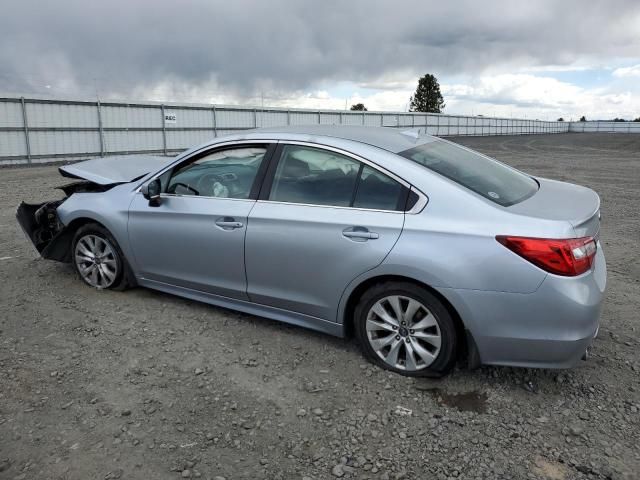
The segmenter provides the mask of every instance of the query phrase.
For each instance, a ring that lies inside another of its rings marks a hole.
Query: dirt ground
[[[640,135],[565,134],[540,136],[466,138],[455,140],[537,175],[578,183],[594,188],[602,197],[602,240],[609,267],[607,299],[591,358],[575,369],[563,371],[484,367],[475,371],[457,370],[443,381],[413,380],[385,372],[367,363],[352,342],[142,289],[122,293],[89,289],[77,279],[69,266],[39,259],[22,234],[13,215],[20,200],[41,201],[53,198],[53,187],[65,183],[54,167],[0,168],[0,478],[15,479],[326,479],[334,478],[413,479],[640,479],[640,356],[639,352],[640,266]]]

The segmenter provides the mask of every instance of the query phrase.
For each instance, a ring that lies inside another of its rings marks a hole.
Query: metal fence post
[[[317,113],[318,125],[321,125],[321,113],[319,110]]]
[[[21,97],[21,103],[23,120],[23,124],[25,137],[25,141],[27,157],[28,163],[31,163],[31,154],[29,134],[27,115],[25,104],[25,100],[24,97]]]
[[[165,104],[161,104],[162,123],[162,127],[163,145],[163,153],[166,157],[167,155],[167,151],[166,130],[165,109]]]
[[[291,114],[290,110],[287,110],[287,125],[291,125]]]
[[[384,114],[380,114],[380,126],[383,127],[384,125]]]
[[[217,118],[216,109],[215,105],[213,105],[212,110],[213,130],[214,134],[214,138],[217,137]]]
[[[257,128],[257,109],[254,108],[253,111],[254,128]]]
[[[101,112],[101,105],[99,100],[97,100],[96,107],[97,105],[98,126],[100,146],[100,156],[103,157],[105,153],[104,143],[103,128]]]

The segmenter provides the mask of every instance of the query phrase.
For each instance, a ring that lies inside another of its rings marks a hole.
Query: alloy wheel
[[[367,337],[370,345],[377,355],[392,368],[408,371],[418,371],[426,368],[434,362],[440,351],[442,340],[440,328],[436,317],[420,302],[407,296],[393,295],[378,300],[370,309],[367,315],[366,324]]]
[[[117,277],[118,271],[118,263],[116,258],[114,249],[106,239],[96,235],[89,234],[82,237],[77,241],[74,254],[75,261],[78,271],[84,280],[90,285],[100,289],[110,287],[114,282]]]

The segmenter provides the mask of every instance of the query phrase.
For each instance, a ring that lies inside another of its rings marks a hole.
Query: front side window
[[[311,147],[288,145],[283,148],[281,158],[276,169],[269,200],[282,202],[396,211],[404,209],[407,191],[401,184],[375,169],[363,163],[343,155],[329,151]]]
[[[447,178],[502,206],[509,206],[520,202],[534,195],[538,189],[538,183],[530,177],[497,161],[445,141],[437,139],[399,153],[399,155],[415,162]]]
[[[219,151],[208,154],[194,161],[183,164],[173,171],[167,187],[166,192],[172,194],[226,198],[248,199],[251,194],[251,190],[267,150],[266,147],[243,147]]]

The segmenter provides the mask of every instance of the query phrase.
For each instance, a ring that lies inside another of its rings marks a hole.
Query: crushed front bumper
[[[56,212],[57,207],[62,203],[62,200],[37,204],[29,204],[22,202],[19,206],[16,212],[16,218],[26,236],[32,243],[38,252],[43,258],[66,262],[70,262],[70,246],[72,239],[72,232],[68,231],[58,218]]]

